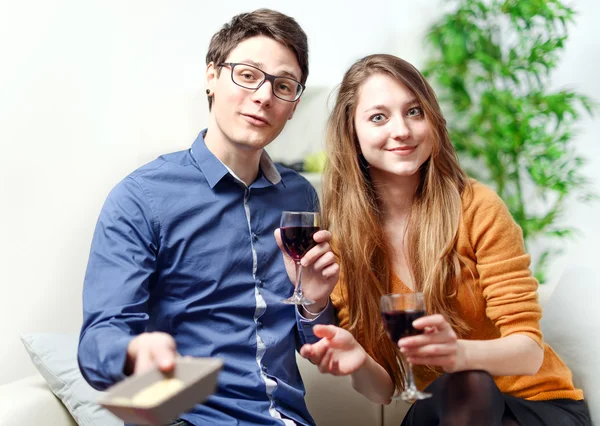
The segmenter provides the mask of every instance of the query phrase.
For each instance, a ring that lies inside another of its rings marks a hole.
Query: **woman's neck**
[[[383,212],[384,220],[388,222],[405,221],[410,212],[413,202],[415,193],[420,181],[420,174],[416,173],[410,176],[399,176],[377,170],[371,170],[371,178],[376,192],[380,201]]]

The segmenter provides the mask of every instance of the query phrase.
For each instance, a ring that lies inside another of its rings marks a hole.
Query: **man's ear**
[[[205,83],[207,90],[210,90],[210,94],[214,94],[214,90],[216,86],[216,81],[218,77],[217,74],[217,68],[215,67],[213,62],[211,61],[207,66],[205,76]]]
[[[296,109],[300,101],[300,99],[296,100],[298,101],[295,101],[294,105],[288,117],[288,120],[290,120],[292,119]]]

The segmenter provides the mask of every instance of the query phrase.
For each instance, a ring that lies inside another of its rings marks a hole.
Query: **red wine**
[[[280,228],[283,245],[286,251],[293,260],[299,261],[310,249],[316,245],[313,236],[320,228],[316,226],[291,226]]]
[[[410,311],[397,311],[383,312],[382,316],[384,324],[390,338],[396,343],[401,338],[415,335],[423,333],[423,330],[418,330],[412,326],[412,322],[425,315],[425,310],[414,310]]]

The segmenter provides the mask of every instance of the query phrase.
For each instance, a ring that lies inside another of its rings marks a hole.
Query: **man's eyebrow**
[[[282,76],[286,76],[291,78],[297,81],[300,81],[300,78],[299,78],[294,74],[292,72],[286,71],[285,70],[278,73],[278,74]]]
[[[291,72],[286,70],[282,70],[282,71],[275,74],[276,76],[289,77],[297,81],[301,81],[300,80],[295,74]],[[264,63],[255,61],[250,59],[247,59],[240,62],[245,64],[252,65],[263,70],[264,66]]]
[[[264,65],[263,63],[254,61],[249,59],[244,60],[240,61],[240,63],[244,63],[247,64],[252,65],[258,68],[262,68]]]

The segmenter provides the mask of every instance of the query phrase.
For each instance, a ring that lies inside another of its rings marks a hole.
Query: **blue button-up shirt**
[[[190,150],[165,155],[133,172],[112,190],[101,211],[93,239],[83,293],[84,322],[81,332],[78,357],[80,368],[87,381],[96,388],[103,389],[123,379],[127,345],[134,336],[146,331],[162,331],[174,336],[179,354],[201,357],[221,357],[225,362],[215,395],[180,417],[196,425],[284,425],[283,417],[302,425],[314,425],[305,405],[303,384],[295,361],[295,351],[302,343],[315,341],[311,325],[333,322],[333,308],[328,308],[317,320],[309,321],[300,317],[295,307],[279,302],[292,294],[293,286],[287,276],[281,254],[273,236],[283,210],[314,211],[318,204],[315,190],[305,179],[293,171],[274,165],[265,153],[261,158],[259,175],[249,187],[235,177],[206,147],[202,131]]]

